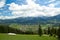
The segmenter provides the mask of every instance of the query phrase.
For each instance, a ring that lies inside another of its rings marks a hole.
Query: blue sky
[[[0,19],[4,18],[2,19],[8,19],[20,17],[32,17],[45,16],[49,16],[47,17],[58,15],[60,14],[60,0],[0,0]]]
[[[6,0],[6,4],[9,4],[13,2],[20,5],[23,4],[27,4],[26,1],[27,0]]]

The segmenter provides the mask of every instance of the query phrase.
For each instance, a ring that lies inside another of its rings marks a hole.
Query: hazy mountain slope
[[[27,24],[33,24],[42,23],[40,24],[49,23],[56,23],[54,22],[59,23],[60,21],[60,15],[56,15],[58,16],[48,17],[24,17],[26,18],[22,17],[21,17],[13,19],[6,19],[4,20],[0,19],[0,23],[10,23],[8,24],[13,23],[14,23]]]

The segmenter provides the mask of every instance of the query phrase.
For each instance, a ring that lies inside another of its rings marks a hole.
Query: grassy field
[[[14,36],[13,35],[1,34],[0,32],[0,40],[58,40],[56,38],[47,36],[43,36],[39,37],[38,35],[23,35],[19,34],[21,35],[18,34]]]

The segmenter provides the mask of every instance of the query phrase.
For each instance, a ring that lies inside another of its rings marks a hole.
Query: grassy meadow
[[[18,34],[13,36],[13,35],[4,34],[0,33],[0,40],[56,40],[58,39],[52,36],[52,37],[47,36],[43,36],[39,37],[39,35],[26,35]]]

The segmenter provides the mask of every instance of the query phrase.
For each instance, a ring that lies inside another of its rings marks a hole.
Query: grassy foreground
[[[0,32],[0,40],[58,40],[56,38],[47,36],[43,36],[39,37],[38,35],[20,35],[18,34],[14,36],[6,34],[1,34]]]

